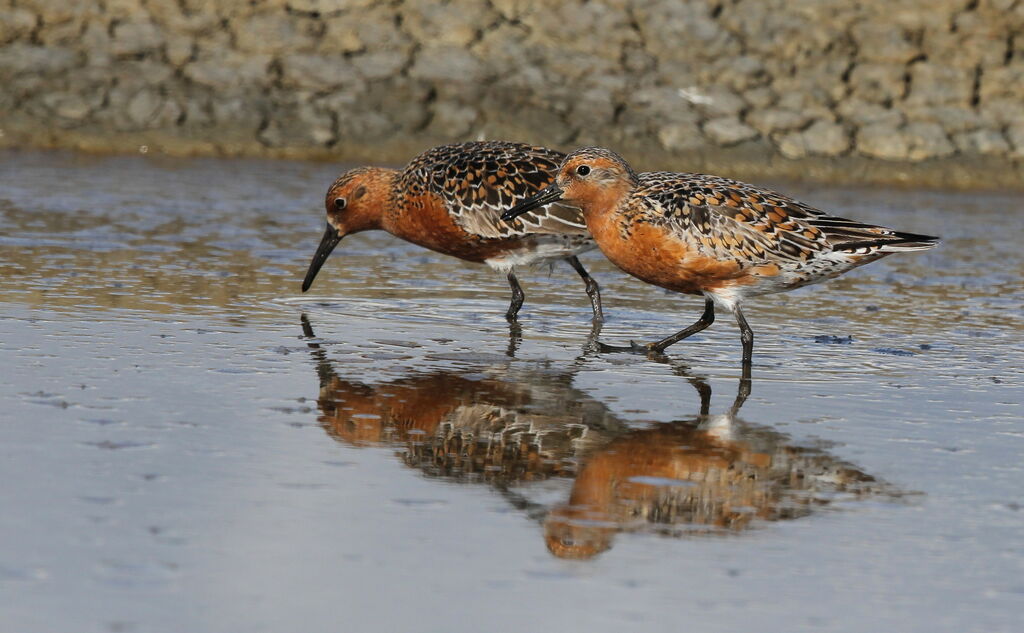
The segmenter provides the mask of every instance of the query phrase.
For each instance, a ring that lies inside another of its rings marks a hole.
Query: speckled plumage
[[[575,255],[595,247],[578,208],[560,204],[546,205],[510,224],[500,220],[502,213],[553,182],[554,171],[565,155],[545,148],[510,142],[472,142],[435,147],[416,157],[403,170],[363,167],[342,174],[329,188],[325,201],[329,226],[303,284],[305,292],[333,247],[346,234],[379,228],[425,248],[473,262],[483,263],[507,273],[514,297],[507,316],[513,320],[522,302],[522,293],[512,269],[518,266],[566,259],[586,282],[596,319],[602,319],[598,286],[578,262]]]
[[[687,173],[659,172],[635,173],[621,156],[603,148],[583,148],[567,156],[559,167],[555,184],[502,216],[511,219],[535,205],[562,200],[582,209],[586,223],[602,252],[619,267],[642,280],[678,292],[706,296],[705,316],[693,326],[644,348],[658,351],[708,326],[714,320],[714,305],[735,312],[743,333],[745,361],[749,361],[752,335],[738,306],[749,297],[789,290],[838,276],[851,269],[894,252],[931,249],[939,239],[929,236],[910,234],[834,216],[773,191],[717,176]]]
[[[711,175],[686,173],[649,172],[638,175],[633,189],[616,210],[620,217],[619,228],[627,236],[636,225],[647,224],[663,228],[667,238],[681,241],[695,254],[733,265],[736,273],[731,284],[722,285],[742,297],[785,291],[832,278],[858,266],[898,251],[918,250],[934,246],[934,238],[904,233],[831,215],[781,194],[745,183]],[[714,292],[715,288],[698,288],[699,292]]]
[[[492,141],[455,144],[436,147],[423,153],[410,162],[395,181],[395,197],[399,205],[422,209],[433,195],[443,200],[448,213],[468,235],[480,240],[501,240],[528,237],[534,240],[564,243],[568,246],[562,257],[595,247],[579,209],[564,205],[552,204],[535,210],[510,223],[500,220],[501,214],[553,182],[555,170],[566,154],[545,148],[518,143]]]

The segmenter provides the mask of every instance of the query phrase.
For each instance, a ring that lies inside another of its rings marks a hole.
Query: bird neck
[[[375,210],[376,225],[372,228],[382,229],[390,232],[399,207],[398,194],[398,180],[399,172],[393,169],[383,168],[374,168],[373,172],[367,176],[367,199],[364,203],[366,208]]]
[[[582,211],[589,229],[594,232],[605,225],[610,224],[619,209],[625,202],[630,194],[633,185],[629,181],[623,180],[593,188],[581,199],[573,201]]]

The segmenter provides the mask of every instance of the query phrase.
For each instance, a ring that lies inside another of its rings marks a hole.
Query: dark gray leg
[[[742,363],[745,365],[750,365],[752,361],[753,340],[754,336],[752,331],[738,306],[736,306],[735,313],[737,322],[741,331],[741,339],[743,347],[743,352]]]
[[[742,366],[742,371],[738,389],[737,395],[730,411],[730,415],[736,415],[751,393],[752,389],[751,368],[751,364],[745,362]]]
[[[596,323],[604,321],[601,301],[599,285],[588,273],[575,255],[566,259],[568,262],[584,281],[586,285],[586,292],[591,301],[593,312],[593,319]]]
[[[513,271],[509,271],[507,277],[509,283],[512,291],[512,296],[510,305],[505,318],[510,322],[515,321],[518,313],[522,306],[525,298],[523,291]]]
[[[600,344],[601,351],[626,351],[646,353],[654,352],[661,353],[668,347],[679,341],[684,339],[709,327],[715,320],[714,302],[708,298],[705,302],[705,309],[699,320],[690,326],[668,337],[656,342],[645,344],[638,344],[631,341],[631,346],[625,347],[611,346]]]

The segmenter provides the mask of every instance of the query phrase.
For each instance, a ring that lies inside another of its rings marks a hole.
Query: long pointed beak
[[[563,191],[556,183],[554,183],[533,196],[525,200],[502,214],[501,219],[507,221],[511,220],[521,215],[533,210],[562,199]]]
[[[317,274],[331,253],[343,237],[335,228],[328,224],[322,239],[313,257],[308,270],[302,284],[302,292],[306,292],[310,287]]]

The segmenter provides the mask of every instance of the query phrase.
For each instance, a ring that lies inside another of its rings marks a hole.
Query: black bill
[[[561,199],[563,194],[562,189],[556,184],[552,184],[535,195],[525,200],[502,214],[501,219],[507,221],[511,220],[525,213],[552,203]]]
[[[310,287],[317,274],[333,250],[342,239],[342,235],[334,228],[329,223],[322,239],[313,257],[308,270],[302,284],[302,292],[306,292]]]

